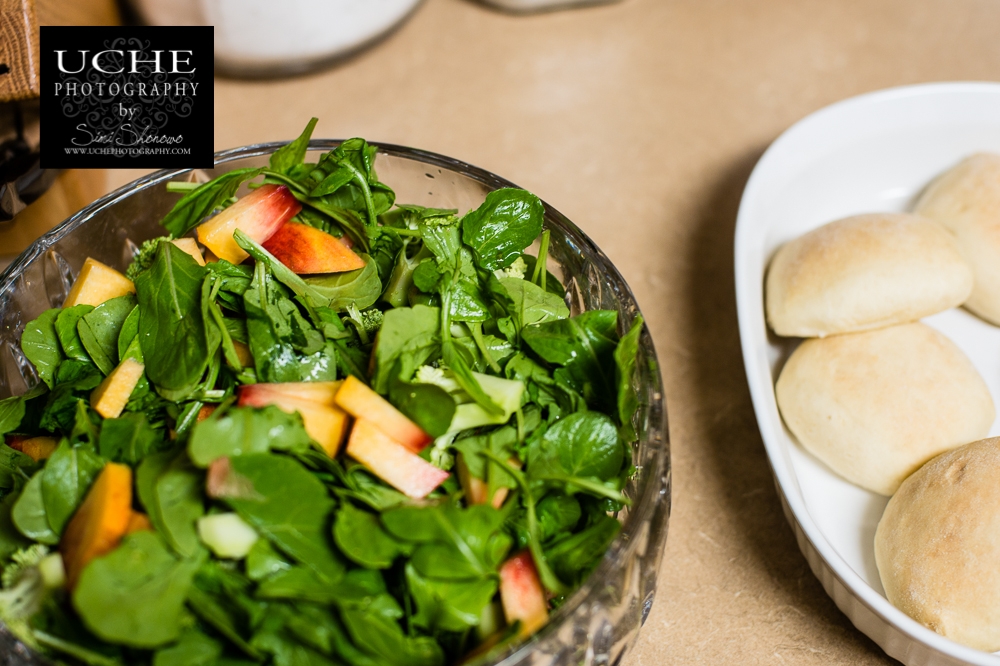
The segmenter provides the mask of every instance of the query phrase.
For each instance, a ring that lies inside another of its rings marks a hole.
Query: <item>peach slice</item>
[[[130,534],[139,531],[154,531],[152,524],[147,515],[144,513],[133,511],[130,516],[126,529],[126,534]]]
[[[132,495],[132,472],[128,466],[115,463],[107,463],[91,486],[82,503],[68,523],[60,543],[69,587],[73,588],[86,565],[92,560],[109,552],[115,548],[126,533],[133,514],[131,507]]]
[[[8,443],[10,447],[27,455],[37,462],[41,460],[49,458],[58,446],[58,440],[53,437],[44,436],[28,438],[17,436],[8,438]]]
[[[336,395],[336,403],[355,418],[368,420],[388,436],[414,453],[418,453],[433,440],[430,436],[381,396],[355,377],[348,375]]]
[[[88,256],[63,304],[64,308],[84,304],[97,306],[113,298],[135,292],[134,284],[120,272]]]
[[[331,407],[336,407],[335,396],[344,381],[299,382],[267,383],[261,383],[246,385],[240,387],[241,394],[246,393],[250,395],[282,396],[288,398],[312,402]]]
[[[449,473],[430,464],[387,435],[368,419],[358,417],[351,431],[346,450],[347,454],[360,462],[382,480],[412,498],[417,499],[425,497],[448,477]]]
[[[283,225],[301,210],[301,205],[290,192],[286,186],[264,185],[241,198],[235,203],[200,225],[197,229],[198,240],[219,258],[238,264],[247,258],[248,254],[238,245],[233,237],[236,230],[240,230],[257,243],[264,243]]]
[[[509,625],[518,620],[521,624],[520,635],[524,637],[530,636],[548,621],[548,608],[544,592],[530,551],[524,550],[505,561],[499,571],[500,582],[499,587],[504,614]]]
[[[104,418],[117,418],[125,407],[132,392],[143,375],[144,365],[131,358],[126,358],[106,377],[91,394],[90,398],[92,407]]]
[[[173,244],[184,252],[188,254],[201,266],[205,266],[206,263],[201,251],[196,242],[193,238],[179,238],[171,241]]]
[[[301,417],[307,434],[332,458],[336,456],[346,433],[348,424],[348,415],[340,408],[301,397],[302,394],[311,395],[308,383],[289,383],[287,392],[283,391],[284,384],[259,384],[240,386],[238,405],[243,406],[259,407],[273,405],[286,412],[291,413],[297,412]],[[326,394],[332,397],[332,390],[327,386]],[[323,394],[321,390],[313,393],[317,395]],[[331,382],[316,383],[319,384],[334,384]]]
[[[296,274],[315,274],[341,272],[360,269],[365,266],[364,260],[333,236],[318,229],[302,224],[290,222],[283,226],[262,245],[266,249]]]

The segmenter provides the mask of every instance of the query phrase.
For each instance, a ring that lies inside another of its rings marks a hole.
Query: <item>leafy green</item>
[[[78,322],[87,314],[96,308],[90,304],[81,304],[62,309],[57,315],[55,329],[63,352],[67,358],[90,363],[91,360],[80,339],[78,331]]]
[[[61,534],[66,524],[81,502],[94,479],[103,468],[105,462],[87,445],[71,446],[68,440],[63,440],[49,459],[41,474],[41,492],[49,524],[55,533]]]
[[[49,388],[53,387],[55,371],[64,358],[56,331],[55,322],[61,310],[57,308],[45,311],[36,319],[26,324],[21,339],[21,346],[26,357],[32,362],[39,376]]]
[[[194,427],[188,447],[188,452],[193,462],[203,468],[217,458],[278,450],[301,452],[311,448],[311,440],[305,431],[300,417],[296,414],[288,414],[273,405],[261,409],[242,407],[227,410],[220,417],[214,414]]]
[[[155,386],[176,398],[186,397],[194,391],[203,378],[215,349],[211,347],[202,310],[201,285],[208,271],[202,267],[190,256],[171,243],[160,244],[152,266],[138,276],[135,283],[141,313],[138,336],[146,366],[146,374]]]
[[[118,362],[118,340],[123,323],[136,306],[136,297],[130,293],[107,301],[85,315],[78,321],[77,327],[81,342],[91,359],[104,374],[110,374]]]
[[[156,648],[179,638],[186,621],[184,603],[193,577],[199,565],[199,560],[179,560],[170,553],[162,539],[155,533],[140,531],[126,536],[119,547],[102,557],[96,558],[84,569],[72,596],[73,605],[88,628],[103,640],[141,648]]]
[[[592,477],[603,481],[617,477],[624,460],[624,450],[615,425],[609,417],[599,412],[584,411],[569,415],[548,428],[529,448],[529,475],[540,478],[549,476],[566,477]]]
[[[175,644],[157,651],[153,657],[152,666],[214,666],[217,662],[222,653],[222,646],[219,642],[196,630],[190,630],[185,632]]]
[[[472,248],[480,265],[489,271],[508,266],[541,234],[544,208],[539,198],[523,190],[507,188],[489,192],[485,201],[479,208],[466,214],[462,221],[462,236],[464,243]]]
[[[17,429],[20,425],[25,415],[25,400],[23,396],[14,396],[0,400],[0,435],[5,435]]]
[[[620,341],[614,352],[616,372],[618,416],[621,424],[621,434],[623,439],[628,442],[635,440],[636,434],[632,421],[634,415],[639,407],[639,400],[635,390],[633,378],[637,361],[639,342],[644,322],[641,314],[637,314],[628,332]]]
[[[116,462],[123,462],[133,466],[138,465],[147,454],[159,448],[164,440],[163,432],[151,426],[145,413],[125,413],[120,418],[105,419],[102,424],[98,441],[98,449],[101,457]]]
[[[398,556],[408,554],[411,549],[406,542],[392,536],[383,528],[376,514],[357,508],[350,502],[344,502],[338,512],[333,532],[336,543],[342,552],[357,564],[374,569],[385,569],[390,567]]]
[[[376,370],[371,386],[378,392],[384,394],[388,393],[393,374],[393,369],[399,364],[397,377],[410,378],[418,367],[430,360],[440,351],[440,309],[432,307],[418,305],[411,308],[395,308],[386,312],[375,352]]]
[[[204,475],[191,464],[186,455],[181,453],[162,469],[155,482],[154,493],[158,526],[164,537],[176,553],[184,557],[194,557],[201,548],[195,524],[197,520],[205,513],[203,488],[204,484]]]
[[[382,291],[382,285],[374,260],[366,254],[362,254],[365,264],[364,268],[346,272],[321,275],[306,278],[305,283],[322,296],[330,308],[340,311],[346,310],[350,304],[361,310],[371,307],[377,302]]]
[[[241,184],[260,175],[262,168],[244,168],[231,171],[205,183],[182,197],[160,223],[169,232],[174,239],[185,235],[215,209],[234,196]]]
[[[58,544],[60,536],[50,527],[42,492],[42,477],[44,470],[34,474],[25,486],[12,508],[11,515],[12,522],[25,537],[37,542],[52,545]]]
[[[307,151],[310,138],[319,118],[312,117],[299,137],[280,148],[271,155],[269,162],[269,169],[287,175],[294,167],[302,163]]]

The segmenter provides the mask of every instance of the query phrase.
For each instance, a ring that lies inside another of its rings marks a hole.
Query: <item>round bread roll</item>
[[[996,415],[989,390],[969,360],[947,337],[922,323],[913,323],[866,332],[806,340],[794,351],[782,371],[776,385],[777,402],[786,425],[804,447],[840,475],[859,486],[884,495],[892,495],[904,479],[935,455],[987,435]]]
[[[995,324],[1000,324],[1000,155],[983,153],[969,157],[934,181],[917,202],[916,211],[946,226],[956,237],[964,254],[971,265],[975,276],[975,287],[969,300],[965,303],[966,307],[981,317]]]
[[[962,304],[973,290],[973,273],[960,251],[956,240],[943,228],[931,220],[913,215],[881,213],[854,216],[829,223],[785,244],[773,258],[766,279],[766,310],[768,321],[776,333],[784,336],[815,337],[873,329],[913,321]]]
[[[874,546],[877,567],[888,601],[914,619],[940,634],[965,645],[989,652],[1000,650],[1000,482],[1000,437],[975,442],[936,457],[908,478],[889,502],[877,528]]]

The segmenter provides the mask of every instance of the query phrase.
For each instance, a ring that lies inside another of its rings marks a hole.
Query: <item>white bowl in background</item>
[[[828,594],[859,630],[868,635],[891,656],[909,665],[974,664],[1000,666],[1000,657],[962,646],[929,630],[891,605],[885,597],[874,560],[873,535],[888,498],[866,491],[841,478],[803,449],[783,425],[775,400],[774,387],[779,369],[798,341],[775,336],[766,328],[763,295],[765,267],[780,244],[833,220],[858,213],[907,210],[930,180],[968,155],[980,151],[1000,152],[1000,83],[937,83],[896,88],[858,96],[826,107],[792,126],[769,147],[754,169],[742,197],[735,234],[735,272],[739,328],[746,372],[756,416],[784,509],[801,549]],[[989,387],[995,403],[1000,407],[1000,329],[959,308],[927,318],[925,322],[946,334],[970,357]],[[989,435],[1000,435],[996,422]]]

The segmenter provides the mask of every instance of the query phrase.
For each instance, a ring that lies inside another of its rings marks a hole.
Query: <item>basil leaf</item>
[[[126,536],[119,547],[91,562],[83,571],[72,595],[73,604],[86,626],[101,639],[139,648],[155,648],[177,639],[186,623],[185,601],[194,575],[200,565],[199,560],[179,560],[168,551],[161,537],[149,531],[139,531]]]
[[[489,193],[481,206],[465,215],[462,220],[462,237],[465,244],[471,247],[480,266],[490,271],[509,266],[541,233],[545,207],[537,197],[523,190],[511,188],[503,188]]]

